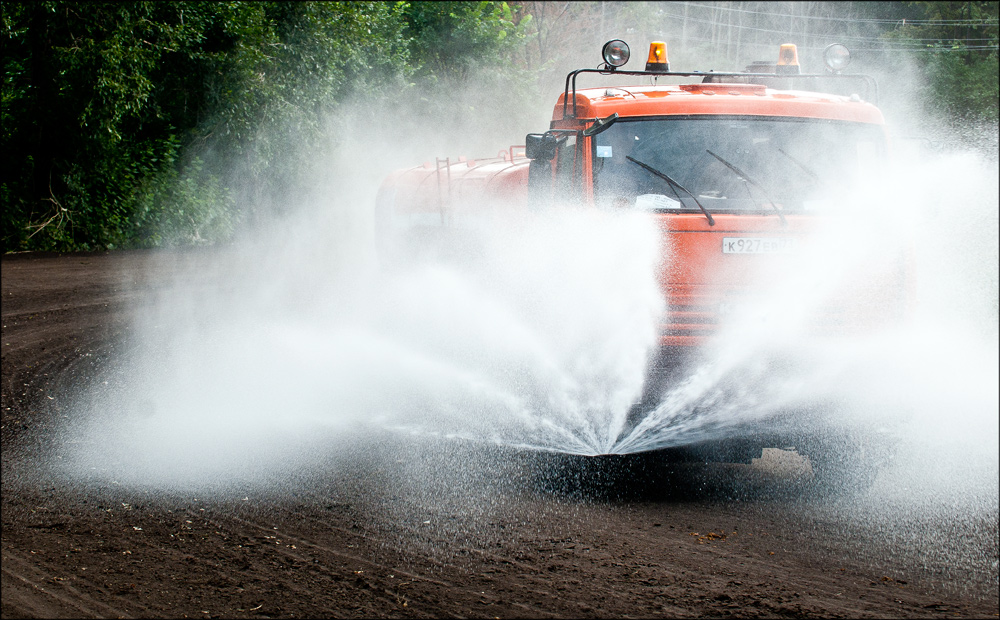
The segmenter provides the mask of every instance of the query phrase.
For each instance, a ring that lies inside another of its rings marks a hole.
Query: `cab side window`
[[[569,135],[559,147],[557,152],[556,171],[556,195],[564,199],[577,200],[582,197],[582,172],[583,160],[580,141],[577,135]]]

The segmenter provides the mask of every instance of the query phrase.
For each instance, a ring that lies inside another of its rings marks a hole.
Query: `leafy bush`
[[[339,102],[358,95],[374,96],[403,89],[418,67],[425,75],[449,68],[450,45],[473,38],[475,59],[482,60],[503,50],[510,27],[510,9],[505,3],[267,2],[47,2],[3,4],[3,166],[0,188],[3,250],[72,250],[212,242],[224,239],[255,205],[277,204],[300,184],[309,162],[337,145],[326,139]]]

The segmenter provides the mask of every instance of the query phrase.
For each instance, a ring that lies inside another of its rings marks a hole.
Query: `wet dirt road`
[[[568,489],[552,482],[553,457],[391,435],[366,439],[266,484],[230,485],[196,493],[123,485],[97,477],[65,479],[54,466],[62,421],[74,413],[66,395],[100,374],[129,342],[131,308],[168,279],[175,264],[138,251],[106,254],[4,256],[2,263],[2,617],[647,617],[652,616],[997,617],[997,510],[958,506],[925,513],[894,509],[875,497],[800,499],[796,483],[763,466],[689,466],[665,472],[653,481],[612,492],[599,485]]]

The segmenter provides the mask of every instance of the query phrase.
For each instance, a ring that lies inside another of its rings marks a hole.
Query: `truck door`
[[[532,158],[529,168],[528,190],[529,194],[529,203],[532,209],[548,208],[554,201],[563,202],[579,202],[583,196],[583,173],[584,161],[581,138],[578,132],[561,133],[557,137],[549,132],[544,138],[554,140],[552,151],[548,151],[543,143],[537,148],[528,147],[528,156]],[[542,137],[538,134],[529,134],[527,142],[534,136]]]
[[[580,147],[582,142],[577,133],[566,137],[557,150],[555,172],[555,185],[556,189],[555,196],[557,200],[572,203],[578,203],[583,197],[582,171],[583,167],[583,153]]]

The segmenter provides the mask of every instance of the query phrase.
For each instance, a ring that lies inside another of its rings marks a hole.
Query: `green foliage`
[[[408,105],[410,113],[402,122],[425,122],[420,119],[447,119],[448,128],[474,128],[476,134],[486,136],[507,135],[514,129],[527,131],[517,125],[526,104],[538,102],[537,84],[538,72],[525,68],[519,60],[528,39],[527,27],[531,20],[506,2],[415,2],[407,4],[404,14],[408,44],[413,72],[411,79],[419,86],[413,92]],[[482,148],[484,153],[497,147],[493,137],[488,145],[472,146],[478,136],[471,136],[463,144],[463,148]]]
[[[452,1],[448,2],[415,2],[407,6],[404,12],[411,49],[420,71],[426,75],[466,77],[483,63],[495,64],[510,60],[512,53],[524,40],[527,21],[515,22],[514,12],[507,2],[473,2]]]
[[[168,166],[160,173],[145,181],[138,189],[135,200],[129,244],[136,247],[152,247],[210,243],[216,240],[228,238],[236,224],[236,211],[232,194],[219,177],[206,170],[204,162],[198,157],[182,167]]]
[[[886,34],[887,39],[909,43],[915,48],[924,48],[918,59],[924,69],[927,81],[930,106],[940,117],[954,123],[983,122],[995,124],[998,120],[998,111],[1000,66],[997,52],[1000,3],[980,1],[972,2],[921,1],[904,3],[910,12],[912,23],[903,25]]]
[[[66,250],[189,242],[207,242],[224,238],[245,213],[238,191],[260,198],[264,186],[278,193],[296,184],[301,165],[293,156],[323,145],[323,121],[343,98],[359,91],[373,92],[405,76],[409,50],[403,37],[405,4],[376,2],[184,2],[80,3],[53,1],[3,4],[3,165],[1,194],[4,250]],[[213,156],[236,164],[219,170]]]
[[[461,78],[477,64],[504,58],[523,36],[513,21],[513,11],[505,2],[86,2],[3,2],[2,221],[3,250],[68,250],[212,242],[225,239],[256,207],[286,203],[293,190],[307,185],[310,164],[337,148],[338,104],[351,98],[375,100],[407,89],[410,79]]]
[[[933,105],[941,114],[960,122],[970,122],[983,121],[995,123],[1000,119],[998,112],[998,101],[1000,101],[1000,86],[998,82],[1000,67],[996,53],[979,57],[970,57],[949,53],[931,54],[926,63],[926,70],[929,84],[931,85]]]
[[[196,54],[200,35],[182,25],[182,6],[151,2],[85,4],[54,2],[4,4],[4,115],[3,230],[4,250],[28,249],[73,250],[129,245],[135,188],[177,157],[181,142],[168,137],[179,129],[194,129],[168,104],[178,59]]]

